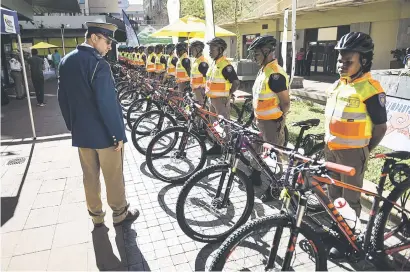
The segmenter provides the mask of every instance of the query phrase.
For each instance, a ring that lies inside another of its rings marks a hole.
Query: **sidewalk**
[[[73,148],[58,107],[55,81],[46,82],[47,106],[43,108],[35,107],[36,101],[32,99],[34,113],[39,139],[34,142],[30,141],[31,132],[26,101],[11,101],[9,105],[2,107],[1,189],[1,237],[2,241],[1,266],[2,271],[23,270],[85,270],[89,271],[106,270],[126,270],[203,271],[211,253],[220,245],[209,245],[193,241],[182,232],[175,218],[175,205],[181,186],[164,183],[153,178],[146,167],[145,157],[138,153],[131,143],[125,144],[125,155],[124,170],[127,196],[131,206],[140,210],[141,215],[130,228],[113,228],[111,212],[104,199],[104,207],[107,212],[106,227],[94,229],[86,208],[81,169],[78,157],[77,149]],[[266,187],[255,188],[256,201],[250,220],[277,212],[275,203],[268,205],[262,204],[259,198]],[[329,270],[355,269],[347,263],[338,264],[328,261]],[[19,164],[7,165],[13,158],[23,162]],[[102,181],[102,198],[106,198],[104,181]],[[363,213],[362,219],[367,219],[367,214]]]

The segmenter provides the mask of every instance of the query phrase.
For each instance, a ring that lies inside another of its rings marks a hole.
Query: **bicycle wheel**
[[[153,138],[158,132],[163,130],[167,128],[177,126],[177,122],[171,115],[160,110],[153,110],[155,111],[150,111],[143,114],[135,121],[132,128],[131,135],[132,141],[134,146],[141,154],[146,155],[146,151],[149,144]]]
[[[384,270],[393,270],[410,271],[410,213],[404,211],[400,211],[389,202],[385,201],[384,202],[376,218],[372,233],[372,245],[374,246],[374,250],[378,253],[374,259],[377,261],[377,268]],[[408,176],[404,181],[398,184],[389,195],[387,199],[408,209],[408,205],[410,201],[410,180]]]
[[[128,127],[131,128],[133,127],[133,124],[138,117],[144,113],[153,110],[159,110],[161,107],[159,103],[160,102],[154,101],[150,98],[141,98],[132,103],[129,107],[127,111],[126,118]]]
[[[204,166],[206,158],[206,148],[205,144],[195,132],[188,132],[188,128],[181,126],[169,128],[158,133],[152,140],[148,146],[146,153],[146,160],[148,168],[155,177],[163,181],[173,183],[180,183],[185,181],[193,174]]]
[[[286,215],[276,214],[267,217],[258,219],[248,223],[237,230],[229,236],[216,252],[209,268],[210,271],[264,271],[270,254],[271,246],[279,244],[278,251],[274,263],[274,271],[282,267],[285,254],[288,248],[289,238],[290,234],[293,230],[293,220]],[[327,270],[327,254],[319,235],[315,233],[312,227],[302,222],[297,241],[293,241],[295,246],[291,263],[292,270],[310,271],[314,270],[318,271]],[[274,238],[277,228],[283,229],[282,236]]]
[[[176,208],[176,215],[179,225],[186,235],[194,240],[206,243],[213,243],[222,241],[237,228],[246,222],[252,212],[254,203],[254,191],[252,183],[246,175],[238,169],[233,173],[229,171],[231,165],[227,164],[209,166],[193,175],[184,185],[178,197]],[[228,183],[231,174],[233,179],[232,186],[229,192],[229,198],[227,204],[223,206],[223,201]],[[221,185],[220,196],[216,197],[219,187]]]
[[[138,99],[139,95],[137,92],[133,91],[127,91],[120,95],[119,100],[121,106],[123,110],[124,111],[126,112],[131,104],[136,100]]]

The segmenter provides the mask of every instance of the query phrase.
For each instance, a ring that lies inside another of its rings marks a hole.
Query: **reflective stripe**
[[[346,112],[345,112],[341,110],[335,109],[332,116],[334,118],[348,119],[359,120],[366,120],[366,118],[367,114],[365,113]]]
[[[260,93],[258,96],[258,99],[262,100],[263,99],[273,98],[276,97],[276,94],[272,92],[264,94]]]
[[[327,142],[330,148],[331,145],[339,146],[337,145],[346,146],[346,148],[359,147],[363,147],[368,145],[370,141],[370,138],[366,139],[351,139],[338,137],[331,135],[330,134],[329,139],[326,139]]]
[[[206,94],[211,98],[222,97],[228,97],[229,95],[229,91],[217,92],[211,91]]]
[[[281,109],[278,107],[276,107],[271,109],[265,110],[255,110],[255,113],[258,115],[264,116],[273,114],[281,112]]]

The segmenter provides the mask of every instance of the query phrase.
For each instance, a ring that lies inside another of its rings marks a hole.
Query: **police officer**
[[[155,47],[155,55],[156,53],[155,60],[155,71],[157,74],[157,78],[160,79],[161,79],[161,77],[165,71],[167,62],[166,58],[163,54],[163,52],[164,46],[161,44],[157,44]]]
[[[138,47],[138,51],[140,54],[140,58],[138,62],[138,65],[139,67],[144,69],[145,71],[146,63],[146,55],[144,51],[145,51],[145,46],[142,45]]]
[[[227,47],[226,42],[220,38],[215,38],[207,43],[210,47],[210,56],[213,60],[209,68],[207,73],[205,93],[207,97],[209,97],[211,101],[211,111],[228,119],[230,118],[230,96],[236,91],[239,86],[239,82],[238,77],[233,67],[223,54]],[[221,150],[220,146],[216,145],[207,151],[209,155],[220,154]]]
[[[276,45],[276,39],[272,36],[260,36],[253,41],[248,50],[253,52],[254,59],[257,64],[261,66],[252,89],[253,97],[253,107],[257,125],[262,135],[264,141],[279,145],[284,145],[285,141],[284,129],[285,125],[285,119],[284,117],[290,108],[289,85],[288,77],[284,69],[278,63],[277,59],[274,58],[274,54]],[[255,164],[250,177],[255,185],[261,185],[261,172],[258,164]],[[262,201],[271,200],[270,187],[262,197]]]
[[[146,70],[149,74],[150,79],[151,78],[155,77],[155,65],[156,55],[154,51],[154,46],[150,45],[149,47],[148,45],[147,52],[148,56],[146,62]]]
[[[203,55],[204,43],[200,41],[193,41],[190,46],[190,51],[192,55],[195,59],[193,62],[191,70],[191,87],[195,95],[196,99],[200,105],[203,105],[205,100],[205,92],[206,76],[209,66],[207,61]]]
[[[176,81],[178,84],[178,90],[183,91],[187,86],[190,81],[191,63],[187,53],[187,44],[183,42],[179,42],[176,46],[176,53],[179,59],[176,65]]]
[[[387,114],[385,106],[386,100],[386,95],[379,82],[371,77],[370,71],[372,64],[374,45],[370,36],[360,32],[352,32],[345,35],[340,39],[335,48],[339,53],[337,66],[340,77],[327,92],[327,102],[325,112],[325,143],[325,157],[327,161],[334,162],[356,168],[356,175],[352,177],[335,173],[331,175],[336,179],[355,186],[362,187],[369,154],[380,142],[384,136],[386,131]],[[359,217],[361,212],[360,193],[329,185],[329,195],[333,200],[343,196]],[[333,247],[330,252],[330,257],[337,258],[343,254]]]
[[[166,80],[171,78],[175,78],[176,74],[176,67],[178,60],[177,56],[175,54],[175,45],[173,44],[168,44],[167,46],[166,44],[165,50],[167,57],[166,74],[163,81],[164,84]]]
[[[60,76],[58,88],[58,100],[67,128],[72,132],[72,145],[78,147],[80,160],[83,171],[84,185],[88,210],[95,227],[103,226],[105,213],[102,208],[100,182],[99,177],[101,168],[103,173],[107,192],[107,201],[113,212],[113,221],[115,226],[121,225],[125,221],[133,221],[139,216],[139,211],[130,209],[126,199],[123,175],[123,158],[124,154],[123,145],[127,142],[121,108],[116,98],[115,86],[109,65],[104,57],[111,48],[114,32],[117,28],[116,25],[105,23],[87,22],[87,30],[84,43],[68,54],[62,60],[60,66]]]

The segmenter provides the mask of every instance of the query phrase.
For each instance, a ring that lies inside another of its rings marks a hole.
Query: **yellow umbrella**
[[[196,17],[192,16],[185,16],[174,23],[164,27],[150,35],[156,37],[167,37],[167,36],[195,38],[205,38],[205,31],[206,27],[205,25],[205,21]],[[218,26],[215,26],[215,36],[221,37],[232,36],[236,36],[236,34],[222,28]]]
[[[40,42],[31,47],[33,49],[43,49],[54,48],[59,47],[45,42]]]

